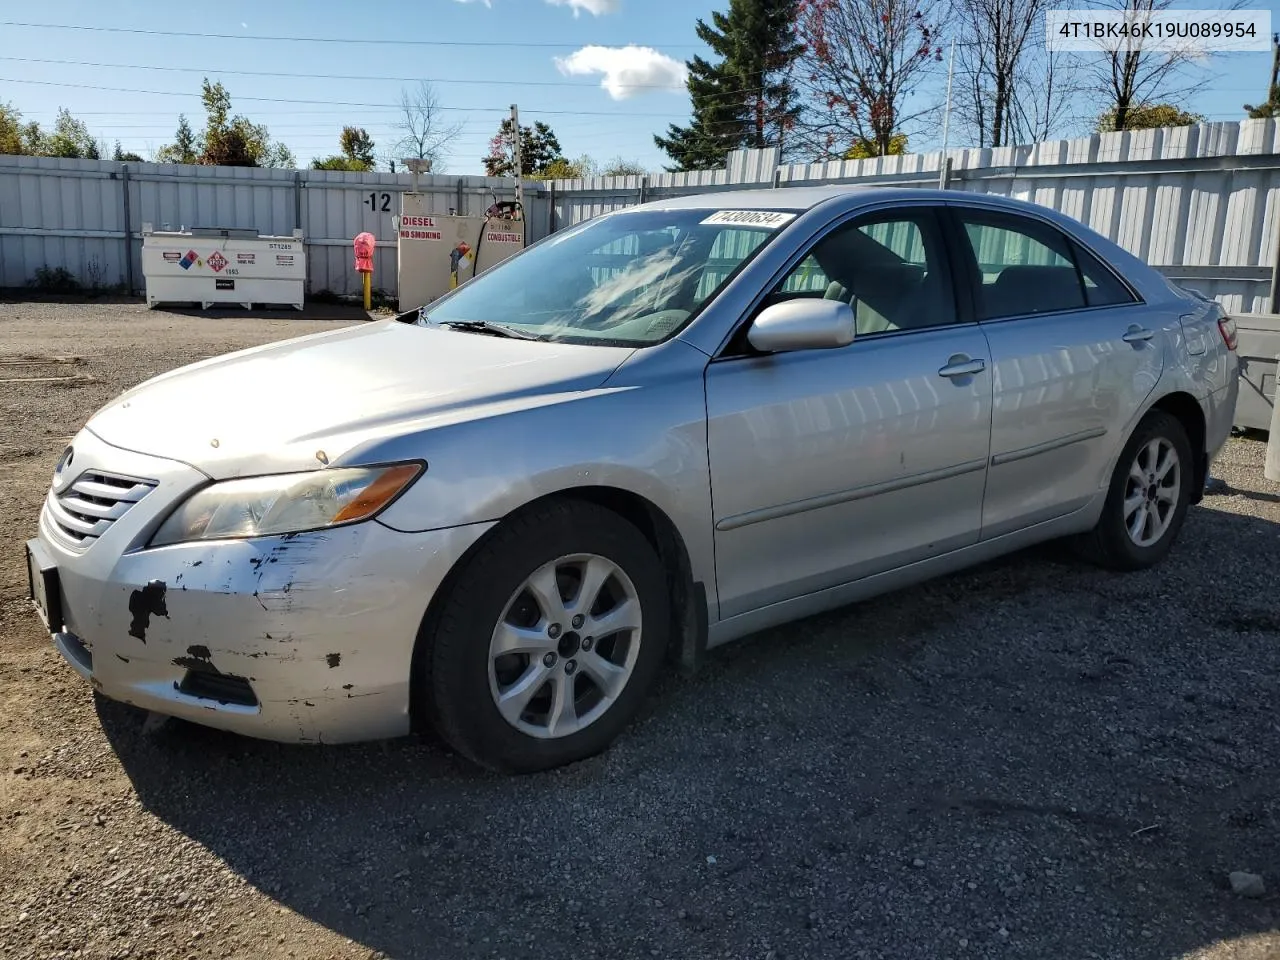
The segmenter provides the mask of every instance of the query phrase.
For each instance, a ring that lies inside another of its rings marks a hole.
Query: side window
[[[1068,240],[1058,231],[1034,221],[1012,216],[962,210],[959,213],[979,271],[976,277],[978,319],[983,320],[1082,308],[1087,305],[1085,295]]]
[[[857,336],[863,336],[951,324],[956,318],[943,247],[933,212],[923,208],[888,214],[879,213],[839,226],[815,243],[810,252],[775,289],[768,302],[808,296],[842,300],[853,307],[857,321]]]
[[[1128,304],[1136,302],[1136,298],[1128,288],[1117,278],[1113,272],[1077,244],[1073,243],[1072,247],[1080,272],[1084,287],[1086,301],[1089,306],[1108,306]]]

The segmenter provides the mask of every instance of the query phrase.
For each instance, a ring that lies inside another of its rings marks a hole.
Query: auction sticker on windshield
[[[734,225],[760,227],[771,229],[779,228],[794,219],[797,214],[774,211],[752,210],[739,211],[730,210],[722,210],[701,221],[701,225]]]

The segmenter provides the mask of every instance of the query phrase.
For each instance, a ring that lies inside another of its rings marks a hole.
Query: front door
[[[1145,404],[1163,371],[1161,323],[1112,271],[1050,223],[1026,216],[959,205],[955,209],[961,248],[975,294],[975,311],[990,344],[994,385],[991,462],[983,513],[984,540],[1068,514],[1088,504],[1107,484],[1127,428]],[[1177,325],[1177,315],[1171,313],[1166,322]]]
[[[721,617],[730,617],[975,543],[979,539],[989,443],[992,385],[985,335],[976,324],[959,324],[939,215],[922,204],[863,215],[830,230],[763,303],[800,296],[837,297],[853,305],[859,326],[854,342],[843,348],[760,355],[739,339],[708,367],[706,384],[717,576]]]

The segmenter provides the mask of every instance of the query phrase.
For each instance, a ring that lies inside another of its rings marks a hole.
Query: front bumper
[[[146,541],[174,503],[207,480],[192,467],[118,450],[84,433],[75,443],[77,463],[92,461],[127,474],[159,479],[158,486],[86,549],[73,549],[60,536],[47,507],[40,518],[39,551],[55,563],[63,627],[53,623],[55,644],[71,666],[105,696],[160,713],[251,736],[282,741],[345,742],[398,736],[409,731],[411,661],[416,635],[430,599],[456,561],[490,527],[489,523],[409,535],[372,522],[310,534],[184,544],[146,550]]]

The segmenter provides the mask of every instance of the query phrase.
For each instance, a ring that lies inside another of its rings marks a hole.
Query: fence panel
[[[63,268],[82,285],[141,289],[141,229],[146,222],[161,230],[196,226],[253,229],[263,234],[290,235],[297,227],[304,231],[308,260],[308,291],[354,295],[362,289],[359,275],[353,269],[351,245],[356,233],[371,231],[379,241],[373,286],[395,296],[397,281],[395,217],[400,211],[400,196],[413,185],[409,174],[220,167],[0,156],[0,287],[23,287],[42,269]],[[480,216],[495,199],[515,199],[514,183],[498,178],[431,175],[419,177],[419,189],[428,195],[432,212]],[[537,181],[525,183],[526,230],[530,243],[547,235],[551,208]]]
[[[998,149],[976,148],[850,161],[779,165],[777,151],[745,151],[732,155],[725,169],[546,183],[527,180],[524,186],[526,231],[530,244],[553,231],[650,199],[762,186],[863,185],[936,186],[948,159],[952,189],[1017,197],[1064,211],[1159,268],[1170,278],[1217,297],[1233,312],[1266,312],[1280,234],[1280,125],[1269,119],[1179,128],[1118,133]],[[250,227],[265,233],[287,234],[299,226],[307,239],[310,292],[357,293],[361,284],[351,265],[350,241],[359,231],[371,231],[379,241],[375,286],[394,296],[396,284],[394,216],[412,178],[407,174],[217,168],[0,156],[0,286],[23,286],[41,267],[65,269],[84,284],[141,286],[140,225]],[[419,179],[433,211],[479,215],[493,200],[514,198],[511,180],[430,174]]]

